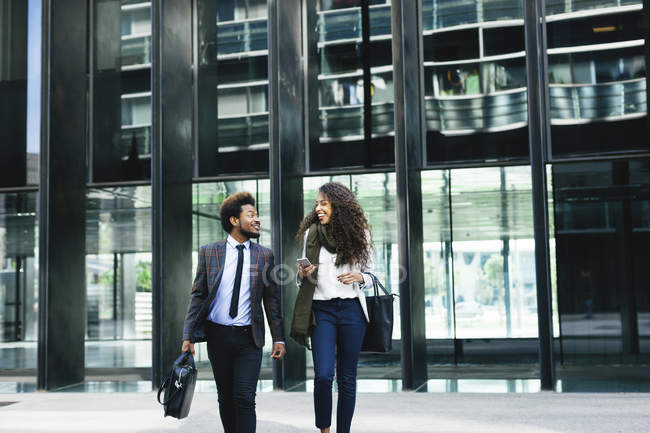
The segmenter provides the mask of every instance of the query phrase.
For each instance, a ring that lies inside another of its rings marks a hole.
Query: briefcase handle
[[[166,405],[170,403],[180,392],[170,393],[168,400],[163,402],[160,398],[162,393],[166,387],[171,386],[172,374],[170,373],[165,379],[159,389],[157,395],[157,399],[160,405]],[[174,363],[174,365],[179,365],[187,359],[189,360],[189,368],[195,369],[195,365],[193,357],[189,350],[180,355]],[[185,367],[181,369],[181,374],[179,377],[179,382],[182,377],[182,372],[185,371]]]

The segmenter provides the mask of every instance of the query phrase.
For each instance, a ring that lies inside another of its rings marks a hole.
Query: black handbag
[[[389,293],[374,274],[365,272],[372,278],[373,282],[374,296],[365,296],[369,321],[367,325],[366,332],[362,345],[362,352],[390,352],[392,348],[393,318],[393,302],[396,295]],[[379,287],[385,294],[379,295]]]
[[[189,413],[194,391],[197,376],[197,372],[192,354],[188,350],[178,357],[172,366],[170,373],[164,380],[158,392],[157,397],[158,401],[164,408],[164,416],[171,416],[180,419],[187,417]],[[164,390],[164,401],[161,401],[160,397]]]

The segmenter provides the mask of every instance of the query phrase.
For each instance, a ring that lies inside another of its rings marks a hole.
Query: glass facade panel
[[[491,1],[458,1],[424,0],[423,5],[423,32],[425,105],[427,136],[427,164],[467,161],[488,161],[526,158],[528,154],[527,113],[527,87],[524,39],[523,0]]]
[[[557,253],[557,279],[563,361],[570,363],[631,362],[646,359],[649,352],[650,306],[648,292],[650,277],[647,264],[650,259],[646,246],[650,240],[648,220],[650,204],[650,164],[648,160],[610,162],[559,164],[553,166],[555,210],[555,236]]]
[[[233,0],[227,1],[199,0],[198,34],[199,40],[198,65],[199,155],[199,176],[215,176],[222,173],[268,172],[269,129],[267,4],[266,0]]]
[[[643,22],[643,7],[641,1],[612,1],[594,0],[577,2],[567,1],[555,1],[547,4],[548,72],[550,101],[552,142],[552,154],[556,157],[583,154],[600,154],[642,151],[648,152],[648,143],[646,65],[646,47],[647,29]]]
[[[318,65],[317,83],[309,83],[318,86],[318,123],[309,127],[318,132],[310,135],[319,138],[317,142],[310,143],[310,169],[316,169],[350,166],[371,166],[391,164],[394,158],[393,154],[394,118],[393,105],[394,99],[391,36],[391,8],[389,0],[364,2],[356,0],[350,1],[321,0],[318,5],[315,47]],[[365,13],[368,21],[368,42],[363,38]],[[315,109],[316,101],[310,101],[311,110]]]
[[[228,235],[221,226],[219,210],[221,204],[226,197],[238,191],[248,191],[253,195],[261,222],[260,237],[257,241],[261,245],[271,249],[270,183],[267,179],[254,179],[246,180],[207,183],[198,183],[193,185],[193,264],[192,277],[194,278],[198,261],[198,250],[203,245],[210,244],[225,239]],[[272,361],[270,357],[272,346],[272,337],[265,317],[265,325],[266,335],[263,350],[261,379],[272,379]],[[195,357],[199,370],[204,369],[211,372],[206,344],[197,344]],[[188,286],[182,290],[187,291],[187,303],[181,307],[186,310],[189,301],[192,282],[188,282]]]
[[[93,183],[150,179],[151,140],[151,2],[128,0],[93,0],[91,16],[92,39],[90,84],[91,88],[91,150],[92,160],[90,178]]]
[[[455,334],[453,313],[454,297],[453,279],[451,270],[453,265],[452,256],[451,218],[449,200],[450,172],[446,170],[422,172],[423,236],[425,295],[425,322],[427,338],[454,338]]]
[[[121,368],[150,367],[152,356],[151,348],[152,328],[152,283],[151,265],[152,261],[151,226],[151,186],[134,187],[89,188],[87,194],[86,239],[87,324],[86,329],[86,368]]]
[[[530,167],[499,167],[422,172],[424,241],[426,338],[453,338],[464,339],[487,338],[533,338],[537,336],[537,314]]]
[[[28,21],[28,2],[24,0],[0,0],[0,152],[2,156],[0,160],[0,187],[18,187],[37,183],[38,169],[38,152],[27,148],[27,87]]]
[[[36,375],[37,361],[38,317],[38,259],[37,192],[28,192],[24,193],[0,193],[0,370],[25,370],[20,375]]]

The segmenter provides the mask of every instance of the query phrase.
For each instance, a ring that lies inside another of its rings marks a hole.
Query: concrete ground
[[[528,394],[506,393],[498,394],[428,393],[397,392],[380,394],[359,394],[352,431],[356,433],[413,433],[417,432],[474,433],[508,432],[527,433],[573,432],[577,433],[650,432],[650,394],[568,394],[544,392]],[[171,432],[198,433],[223,432],[218,417],[216,393],[196,393],[189,418],[180,421],[172,418],[164,418],[153,393],[37,393],[24,394],[0,394],[0,433],[89,432],[115,433],[130,432],[146,433]],[[282,433],[317,432],[313,425],[312,393],[265,392],[257,394],[258,433]]]

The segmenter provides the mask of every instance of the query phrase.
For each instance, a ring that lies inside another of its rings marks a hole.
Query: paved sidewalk
[[[545,392],[532,394],[496,394],[416,393],[402,392],[381,394],[359,394],[352,432],[358,433],[413,433],[417,432],[474,433],[510,432],[525,433],[546,433],[573,432],[577,433],[650,432],[650,394],[562,394]],[[33,393],[29,394],[0,394],[0,402],[16,401],[17,403],[0,407],[0,433],[89,432],[115,433],[128,432],[178,432],[193,433],[222,432],[216,407],[216,393],[196,393],[190,417],[181,421],[170,418],[163,418],[153,393]],[[317,432],[313,425],[312,393],[267,392],[258,394],[258,433],[282,433]]]

